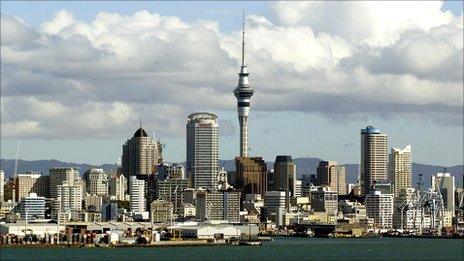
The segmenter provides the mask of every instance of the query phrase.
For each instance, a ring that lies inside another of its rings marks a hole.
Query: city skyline
[[[136,130],[139,117],[144,118],[144,128],[150,135],[153,131],[167,146],[163,152],[167,161],[185,162],[185,118],[190,113],[203,110],[216,112],[219,120],[219,159],[232,159],[238,155],[238,125],[232,92],[240,59],[241,25],[231,26],[231,21],[190,21],[185,17],[169,17],[169,11],[147,7],[121,17],[116,9],[87,18],[72,7],[44,17],[43,23],[21,21],[13,17],[18,12],[16,4],[2,2],[2,22],[20,29],[17,34],[8,34],[10,41],[2,41],[2,47],[8,48],[2,55],[2,74],[10,72],[2,85],[2,158],[14,158],[18,138],[22,140],[20,159],[39,159],[52,158],[97,164],[115,162],[122,152],[121,145]],[[462,87],[462,60],[454,60],[462,51],[462,41],[447,33],[456,32],[462,34],[462,14],[452,14],[436,3],[420,3],[415,21],[406,28],[390,32],[381,27],[360,32],[368,35],[363,44],[355,43],[359,36],[342,34],[315,21],[290,21],[285,12],[297,11],[284,3],[273,3],[267,7],[273,15],[256,8],[247,11],[247,56],[250,60],[251,79],[255,90],[249,128],[250,156],[262,156],[269,161],[277,155],[288,154],[295,158],[313,156],[345,163],[359,163],[359,130],[371,123],[389,136],[388,148],[412,145],[414,149],[413,162],[449,165],[462,164]],[[411,61],[389,61],[400,63],[397,68],[377,60],[361,61],[359,55],[371,55],[364,48],[368,47],[388,56],[396,52],[411,58],[419,58],[412,53],[402,53],[398,46],[412,41],[422,41],[422,45],[432,44],[439,34],[450,46],[448,57],[429,57],[438,67],[424,68]],[[105,37],[115,37],[123,42],[127,33],[145,47],[152,56],[145,60],[136,49],[133,53],[119,45],[105,50]],[[82,65],[95,64],[100,72],[118,72],[131,56],[140,64],[123,72],[121,85],[105,74],[98,78]],[[266,41],[278,41],[279,37],[303,36],[293,48],[296,52],[311,48],[310,52],[295,56],[291,50],[269,46]],[[173,39],[187,44],[206,43],[208,50],[196,46],[199,54],[190,52],[187,46],[174,46],[165,43]],[[30,53],[53,58],[51,66],[34,62]],[[428,10],[435,15],[427,25],[419,18]],[[165,49],[187,56],[164,57],[158,54]],[[61,53],[54,54],[42,41],[48,41],[57,48],[62,44]],[[57,69],[54,64],[81,64],[77,68]],[[447,64],[457,62],[445,72],[438,71],[439,64]],[[144,73],[163,81],[161,85],[143,76]],[[375,4],[364,10],[369,15],[375,14]],[[179,79],[165,77],[166,73],[178,74]],[[200,95],[205,99],[191,99],[189,95]],[[396,25],[397,21],[388,21],[385,27]],[[138,66],[148,66],[139,72],[133,71]],[[178,72],[186,69],[193,77]],[[300,8],[328,8],[308,5]],[[135,25],[143,25],[146,29],[136,30]],[[17,68],[25,74],[10,73]],[[74,51],[73,56],[65,55],[65,51]],[[87,147],[100,148],[89,153]],[[233,19],[241,20],[240,11]],[[167,66],[177,66],[153,73]],[[314,50],[321,52],[320,57],[314,55]],[[279,73],[281,80],[271,76]],[[362,90],[346,91],[348,87]],[[349,73],[357,76],[349,80]],[[34,70],[41,65],[40,73]],[[151,37],[152,43],[143,37]],[[335,77],[334,82],[325,79]],[[300,81],[309,81],[307,86]],[[72,117],[76,112],[82,115]]]

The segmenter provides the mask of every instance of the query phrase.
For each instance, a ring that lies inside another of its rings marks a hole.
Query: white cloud
[[[183,136],[185,131],[185,118],[190,112],[200,110],[235,110],[235,98],[232,91],[237,82],[241,42],[241,27],[231,33],[221,32],[218,22],[202,20],[188,24],[180,18],[142,11],[129,15],[101,12],[90,22],[81,21],[68,11],[62,10],[35,30],[17,18],[2,14],[2,133],[3,137],[80,138],[92,135],[98,137],[126,137],[132,133],[141,116],[148,129],[156,130],[159,136]],[[450,13],[440,11],[440,3],[398,3],[287,2],[272,4],[275,17],[247,16],[247,63],[256,92],[252,102],[253,110],[298,111],[323,114],[330,119],[347,120],[362,117],[369,113],[387,117],[430,119],[435,122],[462,125],[462,87],[462,22]],[[223,129],[225,134],[231,134],[231,124],[225,120]]]

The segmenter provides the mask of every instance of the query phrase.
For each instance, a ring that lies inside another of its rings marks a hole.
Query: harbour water
[[[261,246],[210,246],[188,247],[102,248],[0,248],[0,260],[89,260],[228,260],[341,260],[393,260],[464,260],[464,240],[458,239],[399,238],[292,238],[276,238],[271,242],[267,242]]]

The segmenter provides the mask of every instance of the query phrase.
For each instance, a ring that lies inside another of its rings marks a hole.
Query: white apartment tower
[[[117,174],[109,180],[109,191],[110,195],[115,197],[117,201],[118,200],[125,200],[125,196],[127,189],[127,180],[124,176],[124,175]]]
[[[411,187],[412,183],[412,172],[411,149],[411,145],[407,145],[404,149],[396,148],[391,148],[391,152],[389,156],[389,180],[393,183],[395,196],[398,196],[400,191],[407,188]]]
[[[57,198],[59,202],[59,207],[60,211],[64,212],[73,211],[77,211],[82,210],[82,203],[83,199],[82,188],[80,185],[72,185],[66,182],[62,184],[57,186]]]
[[[195,188],[216,189],[217,187],[217,177],[219,170],[218,162],[219,160],[219,126],[217,116],[216,114],[207,112],[197,112],[188,116],[186,128],[187,130],[187,143],[186,145],[187,151],[186,155],[187,159],[186,165],[188,177],[191,181],[191,185]]]
[[[240,157],[248,157],[248,119],[250,104],[250,100],[254,92],[249,83],[249,74],[247,71],[247,67],[245,64],[245,21],[243,16],[242,44],[241,69],[240,69],[238,85],[234,90],[234,94],[237,99],[237,106],[238,116],[240,127]]]
[[[365,201],[366,209],[366,215],[374,220],[375,228],[378,229],[388,229],[392,228],[393,224],[393,210],[394,198],[393,194],[383,194],[379,191],[371,191],[366,197]]]
[[[382,133],[377,129],[372,126],[367,126],[366,128],[361,130],[361,151],[360,172],[361,192],[364,196],[368,194],[376,180],[387,180],[387,174],[388,158],[387,149],[387,135]]]
[[[139,179],[138,180],[136,176],[130,176],[130,212],[136,214],[140,214],[146,211],[146,207],[147,205],[145,195],[145,187],[146,185],[144,180]]]
[[[86,171],[84,175],[85,177],[86,184],[86,188],[87,192],[91,195],[105,196],[108,195],[108,177],[106,172],[102,169],[97,169],[93,168]]]

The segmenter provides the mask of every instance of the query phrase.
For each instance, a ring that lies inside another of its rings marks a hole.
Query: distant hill
[[[23,173],[30,170],[37,171],[42,173],[48,175],[49,169],[55,167],[76,167],[80,168],[80,173],[82,173],[86,170],[93,167],[101,168],[109,172],[116,171],[117,167],[116,164],[105,164],[97,166],[84,163],[75,163],[63,162],[56,160],[36,160],[32,161],[22,160],[18,160],[18,173]],[[413,185],[416,185],[419,181],[419,174],[423,174],[423,178],[424,186],[430,186],[432,175],[438,172],[443,172],[444,166],[429,165],[417,163],[413,163],[412,167],[413,169]],[[294,158],[297,166],[297,174],[298,178],[305,174],[315,174],[320,158]],[[345,164],[346,170],[347,182],[354,183],[358,178],[359,164]],[[457,165],[448,168],[447,171],[456,177],[456,186],[462,186],[464,170],[464,165]],[[5,177],[11,177],[14,172],[15,160],[0,159],[0,169],[5,170]],[[219,164],[224,167],[226,171],[235,171],[235,160],[220,160]],[[273,162],[267,162],[268,169],[273,169]]]
[[[35,160],[31,161],[25,160],[18,160],[18,168],[17,173],[24,173],[27,171],[36,171],[40,172],[45,175],[49,175],[49,169],[56,167],[75,167],[80,169],[81,174],[86,170],[92,168],[101,168],[109,172],[118,170],[116,164],[109,164],[97,165],[99,166],[83,163],[74,163],[64,162],[56,160]],[[15,160],[1,159],[0,162],[0,169],[4,170],[5,174],[5,177],[9,177],[13,176],[14,172]]]

